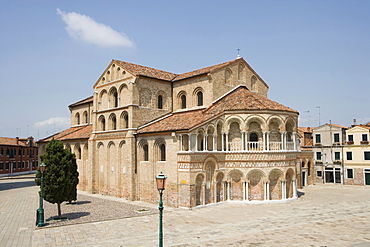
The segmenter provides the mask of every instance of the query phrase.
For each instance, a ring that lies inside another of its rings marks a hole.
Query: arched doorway
[[[242,176],[243,178],[243,174],[240,170],[234,169],[228,175],[229,178],[231,178],[230,196],[230,200],[242,201],[243,199],[243,184],[241,180]]]
[[[216,202],[220,202],[224,200],[222,190],[222,181],[224,177],[224,174],[221,172],[219,172],[216,177]]]
[[[195,206],[202,205],[202,186],[203,184],[204,176],[203,174],[199,174],[196,176],[195,183]]]
[[[213,202],[213,195],[212,191],[213,185],[213,177],[215,168],[215,164],[214,163],[210,161],[211,162],[206,163],[205,169],[206,173],[205,193],[205,204],[208,204]]]
[[[254,169],[248,173],[247,178],[249,181],[249,185],[248,200],[263,200],[264,198],[263,178],[266,175],[260,170]]]
[[[269,199],[272,200],[280,200],[282,197],[281,183],[281,179],[283,174],[281,170],[277,169],[274,169],[270,172],[269,177]]]

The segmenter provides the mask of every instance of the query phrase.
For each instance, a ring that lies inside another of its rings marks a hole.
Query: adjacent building
[[[315,170],[315,164],[313,148],[313,138],[312,136],[313,128],[309,127],[299,127],[298,130],[300,140],[301,156],[300,154],[301,164],[300,168],[301,172],[301,185],[304,186],[310,185],[314,185],[316,181]]]
[[[38,165],[38,149],[35,144],[33,137],[23,138],[14,138],[0,137],[0,176],[5,176],[12,175],[23,174],[35,171]]]
[[[344,173],[343,150],[343,145],[346,139],[345,138],[347,128],[343,126],[334,124],[325,124],[320,126],[313,129],[313,149],[315,161],[316,178],[316,182],[321,183],[333,183],[344,184]]]
[[[166,204],[178,207],[191,207],[225,201],[254,201],[285,200],[297,197],[296,189],[302,186],[301,164],[305,164],[303,168],[306,172],[305,181],[312,181],[311,160],[309,156],[301,156],[298,134],[298,112],[267,98],[268,86],[242,57],[234,60],[181,74],[172,73],[144,66],[116,60],[112,60],[93,87],[93,95],[69,106],[71,114],[71,128],[39,141],[39,153],[45,152],[45,145],[53,138],[63,141],[64,145],[76,154],[80,180],[78,189],[91,192],[150,202],[157,202],[158,198],[155,182],[155,176],[162,171],[168,178],[165,197]]]
[[[366,125],[354,125],[346,131],[346,141],[343,147],[345,174],[344,180],[345,184],[358,185],[370,185],[370,146],[369,142],[370,126]]]

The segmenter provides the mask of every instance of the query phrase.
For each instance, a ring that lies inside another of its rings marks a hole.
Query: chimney
[[[358,124],[355,122],[357,122],[356,119],[353,119],[353,125],[354,125]]]

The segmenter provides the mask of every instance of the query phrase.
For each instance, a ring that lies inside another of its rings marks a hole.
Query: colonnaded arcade
[[[302,186],[301,173],[314,174],[306,164],[312,164],[311,156],[300,152],[298,130],[298,112],[267,98],[268,86],[243,58],[239,57],[234,60],[181,74],[175,74],[148,67],[116,60],[112,60],[94,86],[93,96],[77,102],[69,106],[71,114],[71,128],[39,141],[40,154],[45,153],[45,145],[53,138],[60,140],[76,154],[80,177],[79,190],[157,203],[158,197],[155,184],[155,176],[162,171],[168,178],[164,200],[166,204],[178,207],[189,207],[225,201],[243,201],[247,202],[292,199],[297,197],[296,189]],[[314,181],[310,177],[304,181]]]

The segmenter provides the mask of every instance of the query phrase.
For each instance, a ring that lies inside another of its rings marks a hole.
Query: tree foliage
[[[61,214],[60,206],[62,202],[68,201],[69,202],[77,200],[77,185],[79,181],[78,176],[77,166],[75,154],[71,153],[70,149],[65,149],[62,142],[53,139],[46,146],[46,153],[40,156],[41,162],[46,165],[46,169],[44,173],[44,199],[49,202],[53,204],[57,203],[58,207],[58,216],[62,215]],[[41,172],[37,171],[36,177],[41,177]]]

